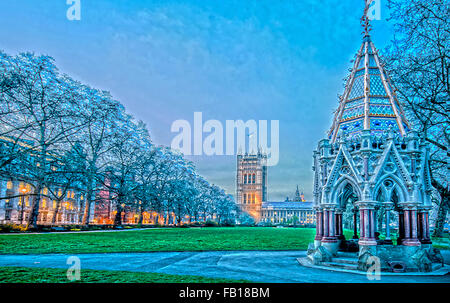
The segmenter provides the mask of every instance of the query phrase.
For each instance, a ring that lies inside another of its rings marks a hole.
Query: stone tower
[[[261,217],[261,207],[262,203],[267,201],[267,167],[266,162],[268,157],[260,152],[256,154],[237,154],[236,198],[237,203],[241,210],[249,214],[258,222]]]

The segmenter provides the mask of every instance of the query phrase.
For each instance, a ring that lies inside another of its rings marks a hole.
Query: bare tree
[[[2,100],[14,108],[13,112],[2,117],[2,129],[8,136],[26,143],[20,145],[20,151],[27,154],[27,157],[22,157],[17,165],[23,173],[26,172],[27,178],[33,180],[33,197],[32,208],[26,228],[37,228],[37,221],[42,192],[48,180],[48,176],[52,174],[57,165],[58,157],[58,152],[64,144],[64,140],[67,134],[77,132],[82,126],[76,118],[78,93],[77,89],[65,75],[60,75],[51,57],[36,55],[29,53],[19,55],[11,61],[15,73],[20,80],[18,84],[4,93]]]
[[[414,126],[431,146],[430,157],[430,173],[433,185],[439,193],[438,201],[439,207],[434,233],[435,236],[442,236],[443,226],[446,215],[450,205],[449,198],[450,194],[448,178],[450,166],[448,161],[450,141],[449,106],[449,74],[450,62],[449,57],[450,35],[450,28],[449,23],[450,17],[449,2],[442,0],[433,0],[429,1],[413,0],[407,1],[389,0],[389,7],[391,11],[391,20],[395,25],[395,36],[390,46],[385,53],[385,60],[389,69],[400,100],[406,105],[407,113]]]

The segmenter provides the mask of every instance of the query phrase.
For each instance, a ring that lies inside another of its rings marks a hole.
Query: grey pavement
[[[295,259],[306,255],[305,251],[211,251],[207,252],[166,252],[132,253],[77,254],[73,255],[81,258],[81,270],[88,269],[162,273],[184,275],[194,275],[217,278],[243,279],[255,282],[282,283],[288,282],[329,283],[372,283],[376,282],[389,283],[407,283],[411,282],[430,283],[438,282],[445,283],[450,283],[450,275],[440,276],[419,276],[415,275],[401,276],[381,276],[381,280],[370,281],[365,275],[335,272],[301,266]],[[70,268],[66,263],[68,257],[72,255],[56,254],[44,254],[40,255],[0,255],[0,266],[14,266],[60,268]],[[448,261],[449,254],[444,253]]]

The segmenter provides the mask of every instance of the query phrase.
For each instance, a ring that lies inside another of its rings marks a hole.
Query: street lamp
[[[23,223],[24,206],[24,204],[25,200],[24,202],[25,195],[28,191],[26,187],[23,187],[18,191],[22,194],[20,198],[21,198],[21,208],[20,219],[21,217],[20,221],[22,225]]]

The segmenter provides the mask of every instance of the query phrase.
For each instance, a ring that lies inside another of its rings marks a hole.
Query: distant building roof
[[[289,201],[286,201],[282,202],[263,202],[262,205],[262,209],[283,209],[287,208],[294,209],[312,209],[313,205],[313,202],[299,202]]]

